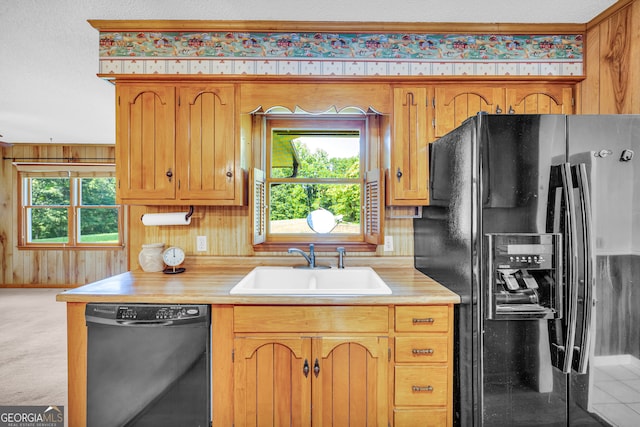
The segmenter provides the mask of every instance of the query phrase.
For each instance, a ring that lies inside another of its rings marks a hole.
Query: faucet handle
[[[338,266],[338,268],[344,268],[344,256],[346,252],[344,247],[337,247],[336,249],[339,255]]]

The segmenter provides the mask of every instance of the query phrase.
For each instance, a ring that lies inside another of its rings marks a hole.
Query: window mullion
[[[269,183],[281,183],[304,184],[357,184],[362,183],[363,178],[268,178],[267,181]]]
[[[68,232],[69,244],[74,247],[78,244],[79,240],[78,235],[80,231],[76,228],[79,226],[78,215],[79,214],[78,209],[78,194],[79,196],[78,185],[79,179],[70,177],[70,187],[69,216]]]

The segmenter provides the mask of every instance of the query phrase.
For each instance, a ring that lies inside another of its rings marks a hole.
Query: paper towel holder
[[[194,212],[194,206],[190,204],[188,212],[185,215],[185,222],[189,223],[189,220],[193,214]],[[142,214],[140,218],[141,221],[144,222],[144,218],[145,214]]]
[[[185,221],[188,221],[191,216],[193,215],[194,211],[194,206],[192,205],[190,205],[189,210],[185,216]]]

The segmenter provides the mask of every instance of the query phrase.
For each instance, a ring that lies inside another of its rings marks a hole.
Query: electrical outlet
[[[393,236],[384,236],[384,251],[393,251]]]
[[[196,243],[196,250],[200,252],[205,251],[207,251],[207,236],[197,236]]]

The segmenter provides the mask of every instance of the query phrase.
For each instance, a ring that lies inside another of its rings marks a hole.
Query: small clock
[[[176,267],[184,262],[185,258],[185,253],[181,248],[172,246],[166,249],[163,253],[163,260],[167,267],[163,271],[164,273],[169,274],[175,274],[184,272],[186,270],[183,267],[177,268]]]

